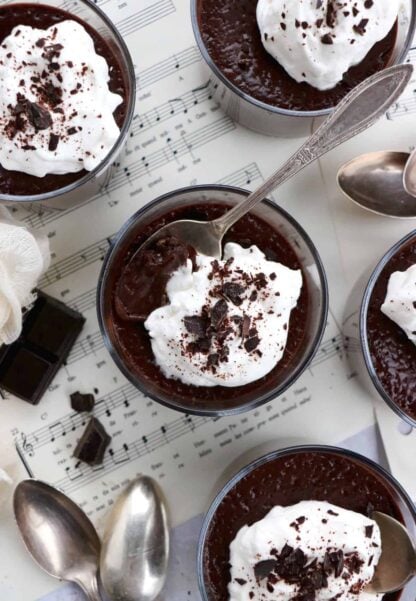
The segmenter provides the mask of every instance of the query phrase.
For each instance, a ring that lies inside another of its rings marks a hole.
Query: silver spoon
[[[414,68],[408,64],[391,67],[370,77],[353,89],[338,105],[332,113],[317,130],[285,164],[244,200],[216,220],[205,222],[190,220],[182,220],[171,223],[158,230],[136,251],[131,260],[134,261],[136,256],[159,238],[173,236],[192,246],[199,253],[218,258],[222,257],[222,239],[230,227],[272,191],[292,177],[305,167],[340,144],[360,133],[376,122],[399,97],[409,82]]]
[[[82,510],[65,495],[49,485],[37,480],[24,480],[16,488],[13,499],[15,518],[26,548],[33,558],[43,570],[53,577],[78,584],[90,601],[101,601],[97,582],[100,548],[100,542],[94,527]]]
[[[416,149],[411,154],[405,166],[404,170],[403,181],[405,189],[409,194],[416,197]]]
[[[393,518],[381,512],[374,512],[371,517],[375,520],[379,527],[381,532],[382,548],[382,553],[378,564],[375,571],[374,578],[365,590],[370,593],[388,593],[397,591],[403,588],[406,583],[416,574],[416,551],[408,532],[402,524]]]
[[[416,218],[416,198],[408,193],[409,189],[405,189],[404,181],[406,172],[409,186],[416,175],[416,164],[413,170],[409,169],[409,153],[389,151],[379,151],[361,155],[341,166],[337,175],[337,182],[342,192],[351,200],[363,208],[375,213],[396,218]],[[415,188],[414,192],[416,195],[416,181],[413,181]]]
[[[167,572],[169,552],[169,533],[167,513],[164,499],[160,489],[153,479],[141,475],[126,488],[116,502],[108,519],[103,539],[100,567],[100,575],[103,588],[112,601],[153,601],[163,588]]]

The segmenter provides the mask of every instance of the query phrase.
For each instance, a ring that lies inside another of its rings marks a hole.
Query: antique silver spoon
[[[182,220],[171,223],[158,230],[138,249],[132,259],[160,238],[173,236],[194,247],[196,252],[217,258],[222,257],[222,239],[230,227],[272,191],[292,177],[308,165],[343,142],[362,132],[377,121],[399,97],[409,82],[414,68],[408,64],[391,67],[370,77],[353,89],[338,105],[332,113],[317,130],[285,164],[244,200],[216,220],[205,222],[190,220]]]
[[[169,552],[169,532],[166,505],[160,489],[154,480],[145,476],[138,476],[121,494],[114,506],[108,519],[103,539],[100,567],[100,575],[103,588],[112,601],[153,601],[163,588],[167,572]]]
[[[381,512],[374,512],[371,517],[378,525],[381,531],[382,549],[381,557],[375,571],[374,577],[370,584],[365,588],[366,592],[375,593],[386,593],[398,591],[416,574],[416,551],[408,532],[402,524],[393,518]]]
[[[78,584],[90,601],[101,601],[97,580],[100,550],[100,542],[94,527],[82,510],[66,496],[54,488],[38,480],[24,480],[16,488],[13,498],[15,518],[26,548],[33,558],[43,570],[53,577]]]
[[[337,182],[342,192],[350,199],[361,207],[375,213],[396,218],[416,218],[416,197],[408,193],[413,184],[414,192],[416,196],[416,165],[413,165],[413,169],[409,168],[410,153],[389,151],[379,151],[361,155],[341,166],[337,175]],[[407,190],[404,184],[406,180],[408,184]]]

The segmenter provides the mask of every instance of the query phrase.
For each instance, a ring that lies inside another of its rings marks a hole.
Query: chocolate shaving
[[[244,343],[244,347],[248,353],[249,353],[256,349],[260,342],[258,336],[254,336],[256,337],[250,338]]]
[[[57,135],[53,133],[50,134],[48,149],[50,150],[48,151],[55,151],[57,148],[59,143],[60,137]]]
[[[188,332],[195,335],[199,337],[205,337],[208,325],[207,321],[204,317],[200,316],[185,316],[184,319],[184,323],[186,328]]]
[[[223,285],[222,289],[223,293],[231,302],[237,306],[241,305],[243,301],[241,297],[245,290],[243,286],[237,283],[228,282]]]
[[[360,23],[357,23],[359,24],[353,26],[353,30],[360,35],[364,35],[366,31],[366,27],[369,21],[369,19],[361,19]]]
[[[211,324],[213,328],[217,329],[223,322],[226,316],[228,311],[228,307],[226,301],[221,298],[213,307],[211,311]]]

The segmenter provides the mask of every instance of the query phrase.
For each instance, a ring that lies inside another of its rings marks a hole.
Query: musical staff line
[[[205,85],[191,90],[178,97],[171,99],[164,103],[153,108],[145,113],[135,115],[132,127],[132,134],[136,135],[145,131],[160,123],[167,121],[179,113],[186,114],[194,107],[212,98],[209,88],[209,80]]]
[[[88,265],[93,263],[98,260],[102,260],[109,246],[109,237],[102,239],[75,253],[59,261],[52,265],[40,281],[39,285],[41,288],[52,284]]]
[[[63,490],[67,493],[71,493],[96,480],[101,478],[103,474],[108,474],[118,469],[120,464],[133,461],[154,452],[187,434],[203,426],[208,423],[217,420],[206,417],[196,417],[182,416],[142,437],[115,450],[111,449],[107,452],[102,465],[98,470],[84,465],[66,469],[66,475],[62,478],[54,483],[54,486]]]
[[[138,89],[143,89],[183,69],[200,61],[201,57],[196,46],[192,46],[150,67],[136,74]]]
[[[88,356],[92,353],[101,349],[104,347],[104,341],[100,331],[88,335],[83,338],[77,340],[73,347],[71,352],[66,362],[67,365],[70,365]]]
[[[153,4],[122,20],[116,23],[119,33],[124,37],[136,32],[160,19],[170,15],[177,10],[171,0],[159,0]]]
[[[96,296],[97,292],[95,287],[94,289],[89,290],[82,294],[69,301],[68,300],[68,305],[75,310],[81,313],[83,313],[95,307],[96,303]]]
[[[158,150],[127,165],[115,173],[105,192],[97,195],[74,207],[61,212],[32,213],[23,219],[31,227],[42,227],[73,212],[83,206],[87,205],[99,198],[124,186],[126,182],[126,173],[132,183],[143,176],[172,162],[194,150],[202,147],[221,136],[233,131],[236,127],[233,121],[224,115],[218,120],[196,130],[191,134],[176,141],[167,140],[166,147]]]
[[[253,162],[246,166],[223,178],[216,183],[220,184],[242,187],[249,185],[255,181],[264,179],[261,173],[257,164]]]
[[[58,420],[36,430],[25,436],[23,442],[23,446],[29,446],[31,453],[42,447],[63,437],[69,432],[74,431],[84,426],[87,418],[85,414],[70,412]],[[123,406],[128,408],[131,404],[140,394],[131,384],[127,383],[108,394],[103,396],[96,400],[93,412],[95,417],[111,416],[112,411]]]

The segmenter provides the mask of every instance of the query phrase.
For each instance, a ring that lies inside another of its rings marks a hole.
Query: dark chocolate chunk
[[[199,337],[203,337],[205,336],[208,324],[206,319],[204,317],[195,315],[196,316],[184,316],[184,323],[185,327],[189,333],[193,334]]]
[[[0,355],[0,387],[14,395],[34,405],[38,403],[50,385],[57,372],[65,361],[84,324],[85,320],[82,315],[66,306],[61,302],[43,293],[38,291],[36,301],[32,309],[24,315],[22,333],[17,341],[10,345],[2,347]]]
[[[60,138],[59,135],[57,135],[53,133],[51,133],[50,136],[49,143],[48,147],[49,151],[54,151],[57,149],[59,142]]]
[[[213,307],[211,311],[211,324],[213,328],[218,329],[223,322],[226,316],[228,311],[228,307],[226,301],[223,299],[219,299]]]
[[[95,403],[95,399],[93,394],[83,394],[78,391],[70,395],[71,406],[74,411],[79,412],[91,412],[94,407]]]
[[[365,527],[365,535],[367,538],[371,538],[373,533],[374,527],[373,525],[370,525]]]
[[[93,416],[88,424],[74,451],[74,457],[92,466],[100,465],[103,461],[105,451],[111,440],[111,436],[108,435],[100,421]]]
[[[328,33],[321,37],[321,42],[324,44],[329,45],[333,44],[333,39],[331,35],[331,34]]]
[[[278,561],[274,559],[264,560],[257,563],[254,567],[254,572],[255,576],[258,581],[262,580],[268,577],[270,573],[274,571],[278,564]]]
[[[37,103],[33,102],[27,101],[27,111],[28,119],[32,126],[37,130],[43,130],[48,128],[53,124],[52,119],[49,111]]]
[[[243,286],[237,283],[231,282],[226,282],[223,286],[223,292],[226,297],[234,304],[238,306],[242,303],[243,299],[241,297],[245,290]]]
[[[369,19],[361,19],[361,20],[358,24],[353,26],[353,30],[360,35],[364,35],[366,31],[366,27],[369,21]]]
[[[235,578],[235,582],[236,582],[241,586],[245,586],[243,585],[247,584],[247,581],[243,579],[239,578]]]
[[[258,337],[256,335],[255,337],[249,338],[244,344],[244,346],[247,352],[251,352],[256,349],[259,344],[260,341]]]

